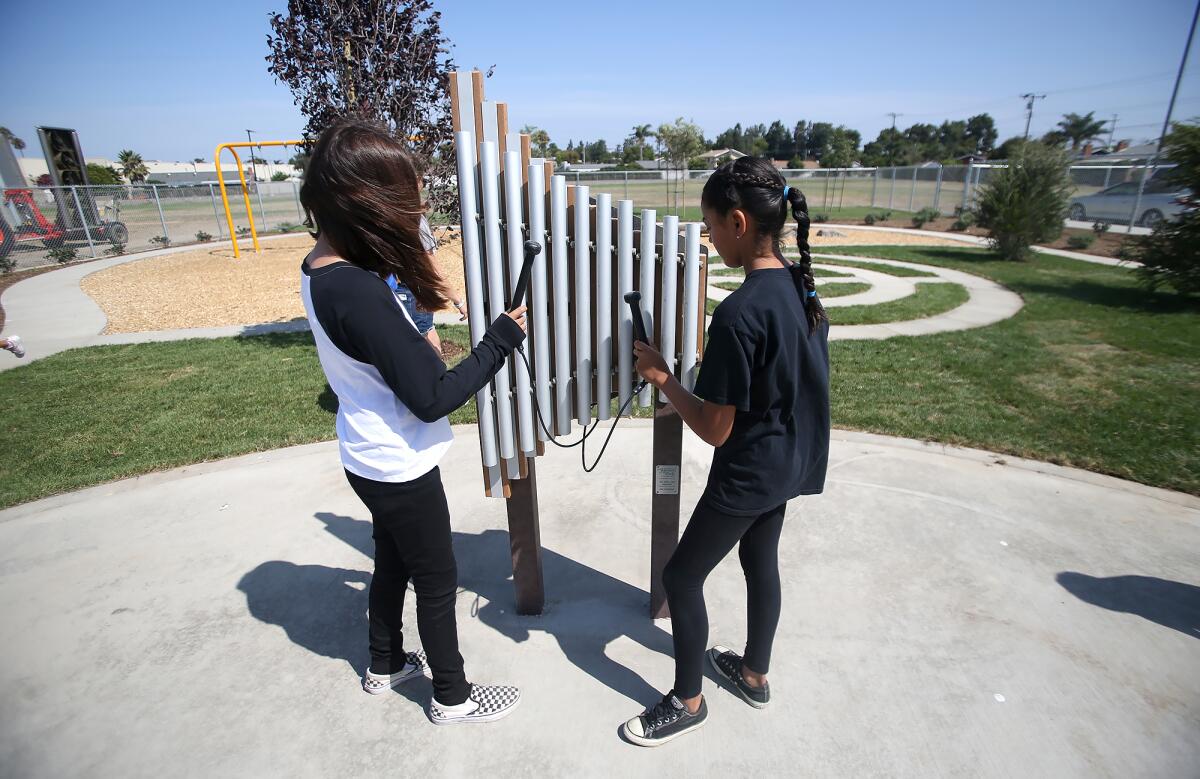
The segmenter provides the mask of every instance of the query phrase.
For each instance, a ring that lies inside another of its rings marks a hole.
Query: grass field
[[[1027,263],[1007,263],[977,249],[854,247],[847,252],[937,265],[987,276],[1020,294],[1027,304],[1015,317],[990,327],[929,336],[831,343],[833,419],[836,426],[970,446],[1084,468],[1200,495],[1200,331],[1198,304],[1167,292],[1145,293],[1128,270],[1041,255]],[[185,464],[332,437],[334,397],[328,392],[307,333],[92,348],[70,351],[0,374],[0,392],[11,410],[0,423],[0,505],[5,506],[110,480]],[[465,328],[443,327],[443,338],[465,346]],[[452,414],[452,422],[472,421],[473,402]]]

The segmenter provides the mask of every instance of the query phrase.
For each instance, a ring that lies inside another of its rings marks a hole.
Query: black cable
[[[634,398],[645,386],[647,381],[643,379],[635,389],[618,412],[616,416],[599,454],[590,468],[586,463],[586,446],[581,447],[581,465],[587,473],[593,472],[598,465],[615,430],[617,424]],[[596,419],[589,428],[585,429],[583,436],[580,440],[568,445],[561,444],[554,440],[554,434],[549,431],[541,414],[536,391],[531,394],[536,415],[542,429],[549,438],[550,443],[561,448],[570,448],[583,445],[599,423],[600,419]],[[535,384],[532,370],[522,345],[518,345],[517,350],[521,355],[529,376],[531,384]]]

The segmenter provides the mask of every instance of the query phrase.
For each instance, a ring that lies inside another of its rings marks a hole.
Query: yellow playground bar
[[[237,151],[238,148],[255,147],[296,146],[305,142],[300,140],[289,140],[285,141],[239,142],[224,143],[217,146],[213,156],[228,228],[232,243],[235,258],[241,257],[224,179],[221,173],[220,159],[223,150],[228,149],[236,162],[243,198],[246,208],[250,232],[255,252],[261,251],[257,237],[256,228],[242,161]]]

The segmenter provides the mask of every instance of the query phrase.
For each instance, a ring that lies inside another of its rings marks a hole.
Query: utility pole
[[[896,120],[898,116],[902,116],[904,114],[894,112],[890,112],[886,114],[892,118],[892,129],[895,130],[896,128]]]
[[[1029,136],[1029,132],[1035,99],[1043,99],[1047,96],[1044,94],[1039,95],[1031,93],[1027,93],[1020,96],[1027,101],[1026,107],[1027,113],[1027,121],[1024,135],[1024,139],[1028,140]]]
[[[1115,129],[1117,125],[1118,114],[1114,113],[1112,116],[1110,127],[1110,135],[1107,147],[1110,152],[1112,151],[1115,135]]]

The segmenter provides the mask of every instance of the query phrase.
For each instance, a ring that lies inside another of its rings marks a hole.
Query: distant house
[[[700,155],[699,158],[705,161],[706,167],[715,168],[727,162],[747,156],[749,156],[735,149],[727,148],[708,151]]]

